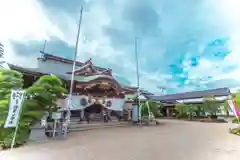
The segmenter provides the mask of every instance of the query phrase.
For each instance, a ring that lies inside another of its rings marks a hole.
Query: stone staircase
[[[102,115],[99,113],[95,113],[90,116],[91,117],[91,121],[99,122],[103,120]]]
[[[100,120],[101,121],[95,121],[100,117],[95,117],[97,118],[92,121],[92,122],[88,124],[88,123],[84,121],[80,122],[79,119],[75,118],[72,118],[71,121],[69,128],[70,133],[71,131],[75,131],[87,130],[98,129],[105,128],[116,127],[121,127],[130,125],[131,123],[124,121],[120,121],[120,122],[113,117],[113,119],[107,123],[104,123],[104,122]]]

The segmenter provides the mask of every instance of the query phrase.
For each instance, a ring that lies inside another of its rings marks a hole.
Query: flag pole
[[[67,118],[68,126],[70,122],[70,117],[71,111],[70,113],[70,108],[72,105],[72,97],[73,91],[74,77],[74,73],[76,65],[76,59],[78,51],[78,46],[79,40],[80,30],[82,22],[83,10],[83,6],[81,6],[80,13],[79,21],[78,26],[77,36],[75,46],[75,51],[73,57],[73,64],[71,78],[70,90],[68,100],[68,106],[67,110],[68,108]],[[65,136],[64,134],[65,138],[67,134],[67,131],[65,131]]]
[[[137,87],[137,101],[138,109],[141,109],[140,104],[140,98],[139,100],[140,92],[139,94],[140,90],[140,85],[139,74],[139,70],[138,55],[138,37],[135,36],[134,44],[135,48],[135,54],[136,68]],[[138,113],[140,113],[139,118],[141,124],[141,111]]]

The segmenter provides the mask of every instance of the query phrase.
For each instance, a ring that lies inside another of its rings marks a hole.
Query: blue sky
[[[134,49],[134,36],[139,37],[138,42],[140,77],[140,86],[143,88],[155,93],[161,93],[160,87],[166,88],[166,93],[172,93],[206,89],[210,88],[227,87],[233,88],[240,86],[240,65],[239,61],[240,55],[240,20],[239,16],[240,8],[240,3],[236,0],[183,0],[179,1],[173,0],[76,0],[53,0],[22,0],[21,3],[17,0],[7,0],[0,7],[0,17],[3,23],[1,24],[0,39],[5,46],[5,59],[10,62],[30,67],[34,67],[40,48],[43,46],[44,40],[47,40],[46,52],[59,56],[71,58],[74,50],[80,6],[84,4],[84,10],[80,38],[78,61],[85,61],[91,57],[95,64],[103,67],[112,68],[115,75],[122,83],[136,85],[136,73]],[[32,63],[28,63],[30,59]]]

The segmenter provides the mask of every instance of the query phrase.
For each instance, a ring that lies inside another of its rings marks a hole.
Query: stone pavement
[[[240,137],[228,133],[229,124],[219,124],[195,122],[188,122],[173,120],[159,120],[164,124],[157,126],[138,126],[118,128],[113,128],[97,130],[92,130],[72,133],[70,137],[66,140],[53,141],[43,144],[35,145],[31,145],[11,151],[6,151],[0,155],[0,160],[71,160],[177,160],[235,160],[239,159],[240,153]]]

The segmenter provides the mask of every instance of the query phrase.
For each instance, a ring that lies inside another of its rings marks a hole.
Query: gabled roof
[[[202,98],[210,96],[227,96],[231,94],[229,88],[218,88],[220,89],[215,89],[199,91],[188,92],[175,94],[159,96],[153,95],[146,95],[148,99],[149,99],[157,101],[169,101],[176,100],[189,99],[198,98]]]
[[[58,61],[66,64],[73,64],[73,60],[68,59],[66,58],[60,57],[50,54],[46,53],[42,51],[40,51],[42,57],[37,58],[39,59],[48,60]],[[76,62],[76,66],[80,67],[84,65],[85,63],[77,61]],[[106,69],[101,67],[95,66],[94,66],[97,70],[102,71],[106,70]]]
[[[146,90],[140,89],[139,92],[144,95],[154,95],[154,94]]]
[[[102,68],[100,69],[93,65],[91,59],[90,57],[90,59],[85,62],[84,62],[82,66],[76,68],[74,72],[75,74],[79,73],[83,73],[87,71],[86,70],[87,68],[91,68],[91,71],[92,69],[95,74],[97,74],[102,75],[100,74],[112,75],[112,70],[110,69],[106,69]],[[71,74],[73,72],[67,72],[67,74]]]
[[[45,73],[41,71],[37,68],[26,68],[12,64],[8,63],[8,65],[10,68],[11,69],[21,72],[28,75],[33,75],[37,76],[47,74],[49,73]]]

